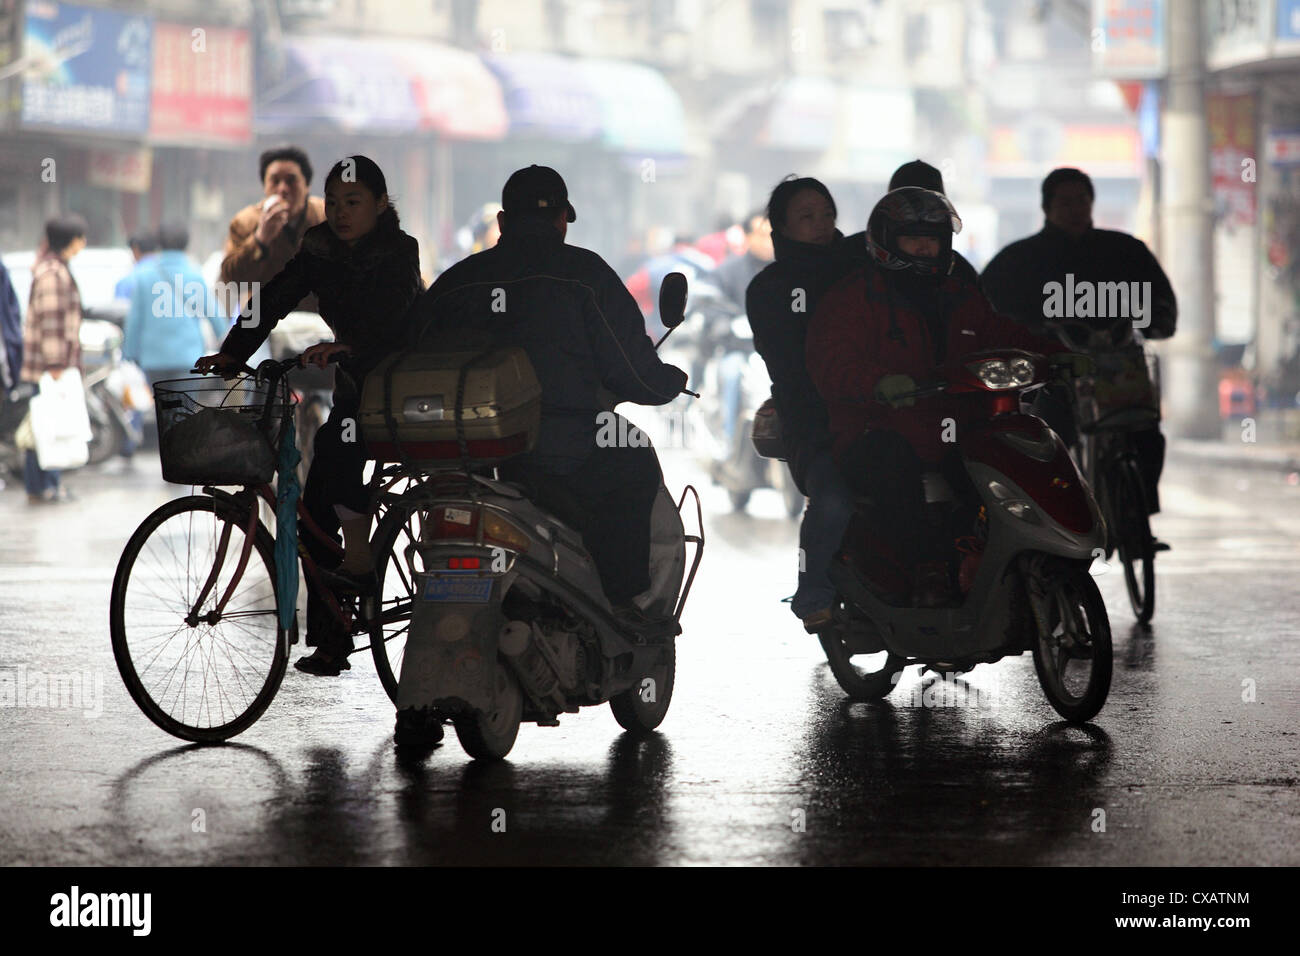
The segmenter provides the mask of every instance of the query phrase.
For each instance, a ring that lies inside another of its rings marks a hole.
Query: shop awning
[[[420,115],[407,72],[379,46],[352,38],[325,36],[285,37],[281,44],[285,64],[281,77],[259,92],[256,125],[262,131],[301,130],[326,123],[342,130],[387,133],[413,132],[420,127]]]
[[[714,115],[711,127],[733,141],[769,148],[802,152],[819,153],[830,147],[834,139],[838,88],[827,78],[812,76],[793,76],[740,90],[724,101]]]
[[[685,114],[680,97],[659,71],[645,65],[607,59],[585,59],[576,63],[600,104],[601,143],[613,151],[649,157],[675,157],[685,154],[686,140]]]
[[[420,118],[420,129],[434,131],[450,139],[496,141],[505,137],[509,123],[500,85],[476,54],[451,47],[414,41],[373,41],[373,45],[391,57],[409,77]]]
[[[576,61],[547,53],[516,53],[485,56],[484,61],[500,83],[509,119],[509,128],[511,136],[535,136],[548,139],[576,142],[595,139],[601,131],[603,113],[602,104]]]

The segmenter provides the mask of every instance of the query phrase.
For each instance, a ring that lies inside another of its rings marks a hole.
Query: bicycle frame
[[[244,537],[233,576],[213,610],[200,617],[198,613],[215,585],[228,553],[230,526],[223,527],[213,566],[186,620],[192,625],[200,622],[213,623],[220,618],[226,605],[237,589],[250,557],[257,524],[261,519],[255,502],[259,499],[275,509],[275,495],[269,483],[254,487],[248,485],[233,494],[213,486],[203,486],[203,492],[213,497],[229,501],[248,514]],[[303,529],[332,554],[341,557],[344,549],[334,537],[324,532],[307,511],[300,497],[296,505],[299,524],[298,551],[307,583],[322,600],[336,623],[351,634],[366,630],[373,621],[366,619],[363,627],[358,624],[363,619],[339,602],[330,589],[322,585],[320,569],[303,542]],[[401,479],[412,477],[394,469],[378,469],[371,482],[377,485],[371,499],[381,503],[391,500],[393,494],[388,490]],[[368,644],[352,652],[370,650]]]

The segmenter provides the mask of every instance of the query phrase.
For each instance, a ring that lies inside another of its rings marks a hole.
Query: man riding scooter
[[[1044,354],[1064,352],[1062,344],[1035,335],[995,313],[976,285],[953,274],[952,235],[962,227],[954,207],[942,194],[918,187],[903,187],[887,193],[870,213],[867,229],[868,261],[845,276],[821,298],[811,322],[807,345],[807,366],[814,385],[828,402],[834,456],[851,487],[882,505],[877,511],[882,533],[897,549],[911,581],[899,580],[886,597],[891,603],[930,607],[952,606],[959,601],[952,574],[956,553],[951,535],[927,521],[922,475],[927,468],[941,470],[959,499],[974,496],[957,452],[966,407],[945,396],[918,401],[910,395],[940,364],[956,362],[964,355],[1000,346]]]
[[[476,333],[525,350],[542,387],[541,428],[535,452],[509,460],[501,474],[529,486],[533,500],[579,531],[596,564],[617,620],[647,641],[671,637],[677,625],[671,620],[650,618],[631,600],[650,586],[649,554],[651,511],[662,479],[655,450],[639,440],[609,444],[601,435],[630,435],[636,429],[611,428],[600,389],[607,389],[617,400],[658,406],[674,399],[686,385],[687,373],[659,360],[636,303],[616,274],[597,254],[565,243],[568,223],[577,219],[563,180],[555,170],[534,165],[514,172],[503,188],[500,243],[449,268],[415,304],[415,324],[432,336],[468,339]]]

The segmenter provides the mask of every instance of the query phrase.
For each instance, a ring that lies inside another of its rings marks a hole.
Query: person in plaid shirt
[[[81,217],[73,215],[49,220],[45,226],[46,242],[34,265],[27,313],[23,333],[24,349],[21,380],[37,383],[46,371],[56,380],[68,368],[80,368],[80,348],[81,302],[78,288],[67,264],[86,244],[87,225]],[[25,482],[29,504],[68,498],[66,491],[60,488],[60,472],[41,469],[34,450],[27,449],[25,459]]]

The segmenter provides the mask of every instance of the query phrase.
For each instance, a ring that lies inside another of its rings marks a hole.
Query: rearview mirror
[[[666,329],[675,328],[683,322],[686,305],[688,285],[686,277],[682,272],[670,272],[664,278],[660,287],[658,308],[660,321]]]

